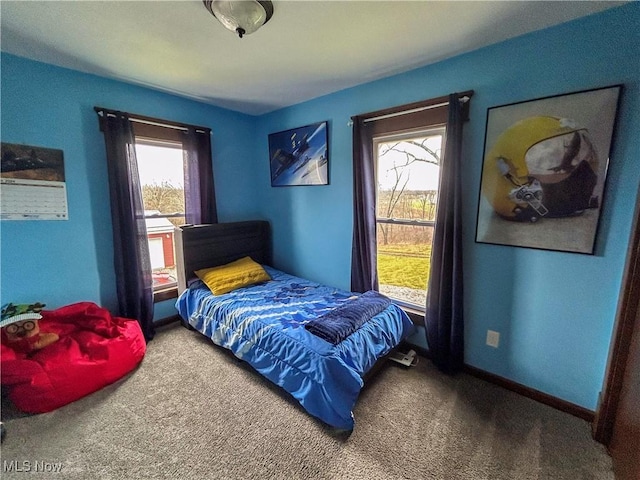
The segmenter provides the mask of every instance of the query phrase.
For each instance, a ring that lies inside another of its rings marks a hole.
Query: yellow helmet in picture
[[[597,181],[598,161],[597,154],[584,128],[578,128],[572,120],[548,116],[532,116],[518,121],[501,133],[485,158],[483,173],[482,192],[499,216],[510,220],[535,222],[542,217],[560,217],[581,214],[586,208],[598,208],[598,198],[592,196]]]

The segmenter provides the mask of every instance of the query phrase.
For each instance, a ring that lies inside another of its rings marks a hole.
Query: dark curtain
[[[153,324],[153,294],[151,268],[141,188],[135,151],[134,136],[131,123],[127,114],[120,112],[112,112],[98,111],[101,128],[105,138],[113,230],[114,258],[119,308],[118,316],[137,319],[147,341],[152,339],[155,332]]]
[[[464,362],[463,289],[462,249],[461,158],[462,127],[463,123],[462,109],[458,94],[451,94],[449,98],[449,107],[444,154],[441,163],[440,182],[436,222],[432,246],[431,271],[428,287],[425,321],[428,346],[434,362],[439,369],[447,373],[454,373],[461,370]]]
[[[183,150],[185,183],[184,187],[186,224],[217,223],[217,214],[213,176],[210,136],[210,132],[190,128],[184,133]]]
[[[378,290],[378,283],[376,257],[376,214],[375,207],[376,203],[375,166],[372,149],[373,145],[371,135],[367,132],[367,128],[362,117],[353,117],[353,161],[354,201],[351,282],[351,290],[355,292],[365,292],[369,290]]]

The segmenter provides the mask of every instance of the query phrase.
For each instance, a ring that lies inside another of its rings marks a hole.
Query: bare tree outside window
[[[184,189],[181,185],[177,186],[173,185],[172,181],[164,180],[159,183],[155,182],[143,185],[142,188],[143,202],[146,210],[156,210],[162,214],[167,214],[182,213],[185,211],[184,198]],[[176,226],[184,224],[184,217],[178,217],[174,218],[167,219]]]
[[[376,139],[378,195],[376,205],[378,236],[377,254],[380,291],[388,296],[417,309],[424,310],[426,298],[426,290],[430,269],[431,245],[436,216],[440,161],[444,128],[410,135]]]

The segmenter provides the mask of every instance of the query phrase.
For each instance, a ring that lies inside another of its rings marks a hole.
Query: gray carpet
[[[32,473],[36,462],[61,463],[61,473],[39,473],[35,478],[106,479],[265,479],[503,479],[613,479],[611,461],[602,446],[591,439],[588,423],[465,374],[450,378],[440,374],[426,359],[409,370],[397,365],[387,365],[362,393],[355,410],[356,428],[350,436],[336,432],[306,414],[290,397],[225,352],[194,333],[176,325],[164,327],[150,344],[142,365],[126,379],[52,413],[20,417],[5,400],[2,414],[8,431],[1,449],[3,478],[25,478]],[[32,471],[16,472],[16,465],[30,467]]]

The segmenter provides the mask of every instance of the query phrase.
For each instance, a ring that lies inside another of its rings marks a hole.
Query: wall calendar
[[[3,143],[1,144],[0,171],[0,220],[68,220],[67,197],[64,167],[63,151],[59,150],[23,145]]]

